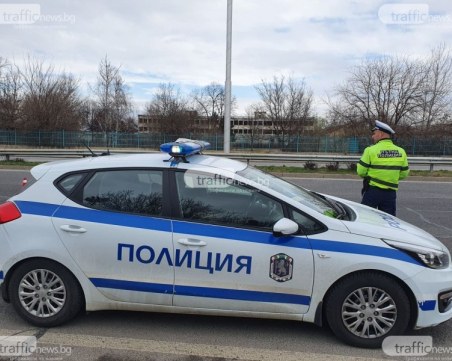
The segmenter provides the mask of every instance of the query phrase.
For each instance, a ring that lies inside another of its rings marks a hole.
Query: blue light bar
[[[186,157],[195,154],[199,153],[205,149],[210,149],[210,143],[203,141],[193,140],[182,138],[178,138],[175,142],[165,143],[160,146],[160,150],[174,157]]]

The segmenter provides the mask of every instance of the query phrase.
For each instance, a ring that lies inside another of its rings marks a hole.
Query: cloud
[[[29,55],[43,60],[73,74],[84,84],[95,81],[100,60],[107,55],[113,65],[119,66],[135,100],[141,104],[152,96],[152,91],[158,83],[171,82],[187,90],[213,83],[225,83],[226,0],[134,0],[62,1],[41,0],[40,10],[47,20],[28,25],[0,24],[0,55],[19,64]],[[295,0],[235,0],[233,4],[232,63],[232,82],[242,114],[246,105],[258,101],[254,86],[264,79],[271,79],[274,75],[289,74],[306,81],[314,90],[317,102],[322,107],[321,100],[346,78],[349,69],[371,53],[376,56],[382,54],[424,57],[441,41],[450,46],[452,3],[439,0],[426,1],[430,13],[442,21],[429,21],[418,25],[386,24],[379,19],[379,10],[382,5],[395,3],[390,1],[325,0],[320,3]]]

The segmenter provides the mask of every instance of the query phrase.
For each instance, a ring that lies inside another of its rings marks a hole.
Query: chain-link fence
[[[223,151],[223,135],[197,134],[166,135],[154,133],[113,133],[91,132],[43,131],[27,132],[11,130],[0,130],[0,145],[5,146],[47,148],[78,148],[87,146],[97,148],[128,148],[159,149],[160,144],[173,141],[179,138],[199,139],[209,142],[212,150]],[[276,137],[264,139],[239,138],[232,136],[231,141],[231,150],[247,152],[252,151],[314,153],[361,154],[365,148],[371,144],[371,137],[365,137],[313,136],[301,136],[287,137],[282,141]],[[452,156],[452,138],[435,138],[395,138],[395,143],[403,147],[409,156]]]

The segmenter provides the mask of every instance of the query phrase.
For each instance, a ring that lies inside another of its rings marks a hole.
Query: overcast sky
[[[45,0],[33,3],[0,0],[0,56],[20,65],[28,55],[53,65],[58,71],[72,72],[86,91],[86,84],[95,82],[99,61],[107,55],[112,64],[121,67],[122,74],[139,109],[152,98],[153,93],[160,83],[174,82],[185,93],[213,82],[225,84],[226,26],[227,0]],[[290,75],[297,79],[304,79],[314,91],[317,112],[321,115],[325,107],[321,100],[334,91],[334,87],[345,80],[351,67],[366,58],[387,55],[401,55],[413,57],[425,57],[442,42],[451,47],[452,35],[452,0],[434,0],[412,4],[416,1],[338,0],[233,0],[232,61],[232,92],[238,102],[237,113],[243,113],[248,105],[259,101],[254,86],[277,75]]]

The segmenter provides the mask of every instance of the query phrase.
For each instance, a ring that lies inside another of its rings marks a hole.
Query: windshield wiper
[[[345,219],[346,216],[348,216],[348,214],[346,210],[342,204],[336,201],[332,200],[330,200],[339,210],[339,214],[337,218],[340,219]]]
[[[319,197],[324,200],[327,204],[331,206],[333,210],[337,213],[336,219],[344,219],[348,214],[344,207],[338,202],[335,201],[323,195],[313,191],[309,191],[314,195]]]

